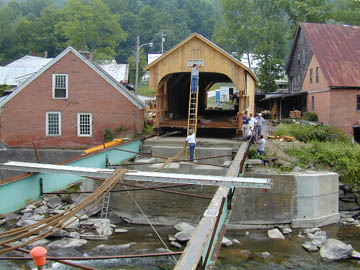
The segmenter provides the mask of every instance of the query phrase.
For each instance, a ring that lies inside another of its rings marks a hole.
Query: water
[[[351,270],[360,269],[360,262],[351,259],[342,261],[330,262],[325,262],[319,257],[318,253],[310,253],[304,250],[300,245],[309,239],[297,237],[299,232],[295,230],[291,235],[286,236],[286,240],[272,240],[267,237],[266,230],[248,230],[249,234],[245,235],[247,231],[240,231],[228,231],[226,237],[230,239],[238,239],[241,243],[227,248],[222,248],[217,260],[215,269],[228,270],[233,270],[237,269],[276,270],[294,269],[299,270],[340,270],[344,269]],[[119,234],[115,234],[111,240],[107,241],[99,241],[88,243],[86,247],[89,250],[96,245],[103,244],[123,244],[131,242],[136,242],[133,248],[127,251],[126,254],[130,254],[142,252],[145,253],[157,252],[157,248],[163,248],[162,244],[148,226],[136,226],[129,228],[129,233]],[[120,270],[172,270],[175,264],[171,257],[153,257],[151,258],[123,259],[95,261],[76,261],[76,263],[93,267],[97,269]],[[326,231],[328,238],[335,238],[353,246],[355,250],[360,251],[360,228],[353,226],[343,226],[339,224],[323,227],[322,230]],[[31,263],[20,262],[15,264],[12,262],[0,261],[0,270],[15,269],[36,269]],[[43,270],[70,270],[77,269],[72,267],[63,265],[55,262],[53,265],[48,264]],[[162,238],[166,240],[168,235],[173,235],[177,232],[171,227],[157,227]],[[266,260],[260,256],[262,252],[269,252],[272,256]],[[250,256],[241,256],[241,252],[245,250],[250,251]],[[165,242],[170,245],[168,241]]]

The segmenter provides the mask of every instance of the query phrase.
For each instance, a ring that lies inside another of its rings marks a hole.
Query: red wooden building
[[[330,124],[343,130],[350,135],[354,135],[357,140],[360,136],[360,31],[360,27],[354,26],[307,23],[300,23],[297,30],[287,67],[287,74],[289,78],[289,89],[291,93],[302,93],[307,94],[306,103],[307,111],[314,112],[318,115],[319,121]]]
[[[34,141],[38,147],[55,147],[76,148],[97,145],[102,143],[105,130],[120,127],[125,128],[128,133],[142,132],[144,120],[144,104],[100,67],[71,47],[70,46],[21,85],[10,95],[0,101],[0,107],[1,113],[0,117],[1,125],[0,134],[1,142],[11,146],[30,146]]]

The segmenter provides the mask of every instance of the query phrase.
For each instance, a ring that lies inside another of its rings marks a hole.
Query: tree
[[[244,52],[247,55],[249,68],[251,67],[250,54],[254,50],[255,42],[254,36],[256,31],[255,23],[253,19],[255,14],[255,9],[254,2],[250,0],[220,0],[223,12],[222,17],[224,22],[222,23],[218,21],[214,33],[214,37],[217,42],[222,45],[222,47],[230,52],[236,52],[240,57]]]
[[[334,14],[333,18],[334,20],[343,24],[358,25],[360,25],[360,1],[356,0],[338,0],[334,5],[332,10],[332,14]]]
[[[115,49],[117,42],[125,40],[126,34],[122,29],[119,23],[119,15],[112,14],[107,6],[100,0],[69,0],[66,4],[63,10],[64,21],[58,23],[57,26],[58,31],[62,31],[67,39],[68,39],[67,44],[78,49],[88,50],[93,51],[95,56],[100,51],[104,52],[105,47],[107,52],[111,53],[111,56],[115,56]]]

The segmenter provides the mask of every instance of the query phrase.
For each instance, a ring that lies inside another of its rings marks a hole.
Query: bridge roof
[[[256,82],[257,78],[254,72],[249,68],[243,64],[237,59],[217,45],[208,39],[198,33],[195,32],[181,42],[176,45],[171,49],[165,53],[160,57],[147,66],[146,66],[145,70],[149,70],[154,66],[165,59],[165,58],[184,45],[192,40],[196,38],[202,41],[220,53],[245,70],[253,77]]]

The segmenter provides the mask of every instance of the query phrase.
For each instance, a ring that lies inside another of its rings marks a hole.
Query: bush
[[[302,119],[305,120],[315,122],[319,121],[318,120],[318,115],[316,113],[312,112],[304,112]]]
[[[294,147],[286,150],[287,153],[296,157],[300,160],[298,165],[305,167],[312,165],[321,169],[330,169],[339,174],[343,182],[353,186],[360,187],[360,146],[344,143],[320,142],[313,142],[311,147]]]
[[[273,133],[277,136],[293,136],[298,140],[306,143],[311,141],[332,142],[351,143],[351,139],[341,130],[335,128],[328,125],[315,125],[296,123],[291,124],[280,124]]]

